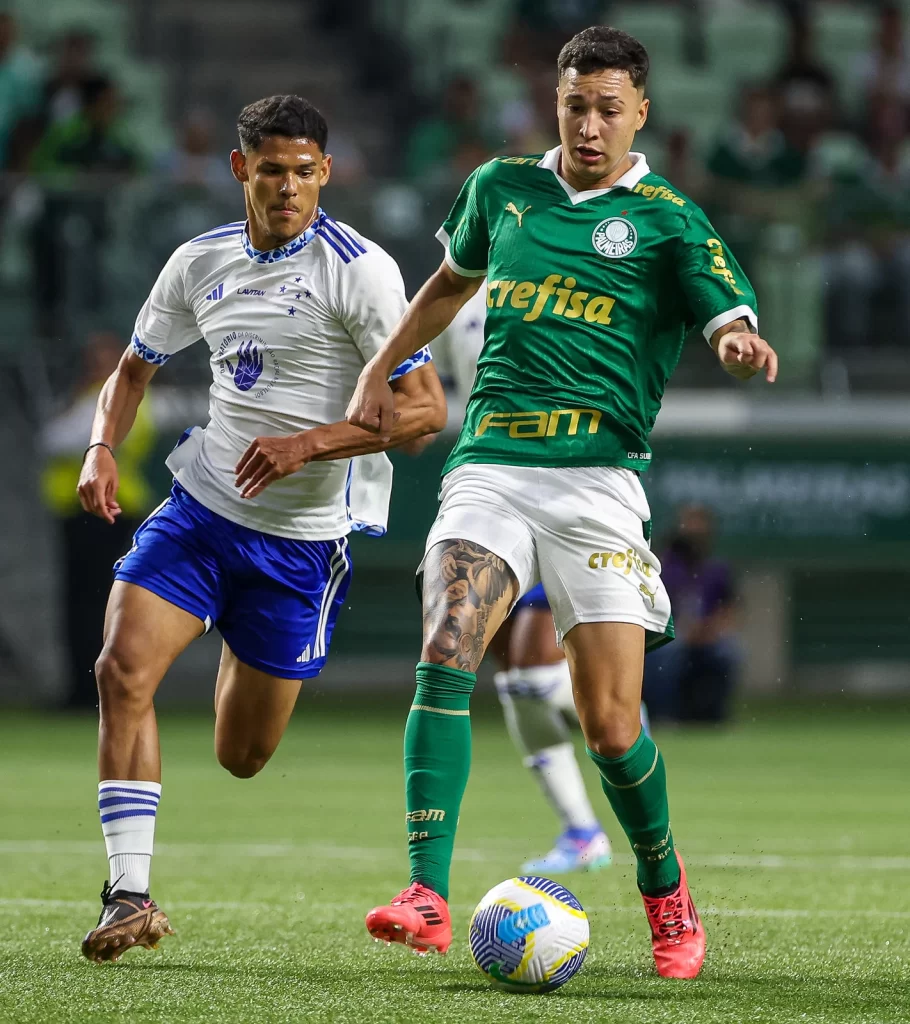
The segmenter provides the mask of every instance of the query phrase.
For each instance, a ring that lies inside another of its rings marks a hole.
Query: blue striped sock
[[[156,812],[161,792],[161,783],[132,780],[106,780],[99,783],[98,798],[100,816],[110,867],[110,882],[114,889],[147,894],[149,887],[150,862],[153,851]]]

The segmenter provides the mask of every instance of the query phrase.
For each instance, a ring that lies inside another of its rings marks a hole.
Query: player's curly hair
[[[589,74],[608,69],[626,70],[634,87],[641,88],[645,86],[649,69],[649,59],[646,49],[637,39],[622,30],[609,26],[592,26],[579,32],[564,45],[559,55],[557,65],[560,79],[570,68],[581,74]]]
[[[239,115],[237,127],[243,152],[257,149],[265,136],[276,135],[291,138],[305,138],[314,142],[323,153],[327,145],[328,129],[325,118],[310,102],[296,95],[275,95],[257,101],[246,106]]]

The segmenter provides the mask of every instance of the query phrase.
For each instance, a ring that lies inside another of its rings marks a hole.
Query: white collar
[[[634,165],[611,186],[603,189],[584,191],[578,191],[562,178],[559,173],[561,146],[557,146],[546,153],[537,166],[542,169],[550,171],[555,175],[557,180],[566,192],[573,205],[602,196],[616,188],[621,188],[633,189],[650,171],[645,155],[641,153],[633,152],[628,153]]]

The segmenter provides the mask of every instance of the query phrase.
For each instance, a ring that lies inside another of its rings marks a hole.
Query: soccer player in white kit
[[[175,477],[172,494],[139,529],[130,550],[117,564],[107,612],[103,649],[95,667],[100,700],[99,807],[110,867],[99,924],[83,939],[82,952],[92,960],[115,960],[131,945],[153,947],[171,927],[149,894],[149,872],[162,776],[153,696],[168,667],[191,641],[215,625],[224,640],[215,693],[217,760],[236,777],[252,777],[268,762],[286,728],[303,679],[317,675],[325,663],[334,623],[352,571],[346,536],[351,530],[384,533],[392,468],[382,451],[441,429],[446,419],[444,395],[426,349],[391,374],[398,418],[382,438],[344,422],[345,409],[364,364],[376,353],[408,305],[398,265],[381,248],[319,209],[319,194],[331,171],[325,120],[311,104],[296,96],[274,96],[245,107],[238,121],[241,147],[230,155],[233,175],[243,186],[247,220],[217,227],[179,247],[164,267],[137,319],[132,342],[102,391],[78,489],[83,507],[111,523],[118,513],[115,447],[128,433],[149,380],[171,356],[202,338],[211,351],[210,423],[187,432],[167,462]]]

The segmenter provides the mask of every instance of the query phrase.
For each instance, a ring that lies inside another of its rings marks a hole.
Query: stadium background
[[[322,202],[396,256],[412,293],[440,259],[434,232],[466,172],[492,153],[540,151],[554,142],[552,64],[559,45],[576,28],[605,18],[641,37],[652,57],[652,114],[638,144],[657,171],[705,206],[753,278],[761,301],[762,333],[780,349],[784,368],[777,386],[739,386],[717,370],[705,344],[691,338],[656,429],[651,491],[658,535],[680,503],[701,499],[719,515],[721,552],[735,564],[743,610],[744,688],[783,696],[821,688],[870,694],[910,687],[910,457],[907,453],[910,376],[910,138],[907,134],[910,74],[901,41],[908,28],[899,7],[871,3],[603,2],[543,0],[384,0],[351,6],[262,0],[251,25],[243,2],[31,0],[8,6],[0,27],[0,156],[6,169],[0,236],[2,444],[16,471],[0,503],[0,533],[5,538],[0,599],[1,696],[7,702],[53,705],[65,689],[59,520],[73,514],[72,496],[41,477],[49,452],[78,457],[84,440],[67,418],[100,334],[127,341],[135,314],[166,256],[186,237],[242,215],[242,198],[226,166],[236,113],[247,100],[277,91],[296,91],[318,103],[328,117],[336,170]],[[355,538],[357,578],[325,682],[369,686],[409,679],[419,628],[410,577],[435,506],[436,476],[451,434],[418,460],[399,458],[390,534],[381,542]],[[139,469],[149,484],[141,512],[158,504],[168,484],[162,456],[186,424],[206,419],[207,353],[197,347],[159,373],[152,390],[150,437]],[[218,642],[196,644],[163,687],[162,700],[205,701]],[[71,141],[94,117],[99,145],[83,149]],[[452,431],[461,411],[452,401]]]
[[[240,190],[227,173],[236,114],[247,101],[286,90],[311,98],[327,115],[335,170],[322,205],[386,247],[400,263],[411,294],[441,259],[434,233],[466,173],[494,153],[539,152],[555,143],[553,63],[560,45],[580,26],[607,21],[638,35],[651,52],[651,118],[636,147],[679,189],[704,205],[757,286],[763,333],[781,353],[780,383],[738,385],[721,372],[701,338],[690,339],[655,431],[650,490],[659,536],[682,503],[699,500],[716,511],[719,551],[736,569],[743,665],[732,731],[657,734],[672,766],[675,814],[687,819],[706,901],[735,916],[741,898],[764,910],[725,920],[722,942],[734,966],[720,985],[718,1020],[905,1021],[889,986],[907,975],[906,885],[908,862],[906,732],[910,651],[910,3],[701,0],[377,0],[350,4],[278,0],[20,0],[0,5],[0,446],[7,465],[0,510],[0,777],[5,781],[0,846],[8,871],[0,902],[20,927],[0,950],[16,999],[70,993],[73,976],[55,973],[94,910],[73,911],[42,896],[90,896],[104,865],[93,807],[93,716],[51,714],[65,702],[69,671],[64,625],[64,560],[74,499],[66,481],[87,442],[76,410],[112,351],[128,342],[134,316],[164,260],[183,239],[244,215]],[[302,848],[324,894],[344,890],[356,949],[359,905],[392,891],[400,862],[398,814],[400,727],[420,638],[412,576],[436,503],[437,476],[461,413],[452,395],[450,429],[419,459],[399,457],[388,538],[354,538],[355,577],[326,672],[304,697],[299,721],[263,779],[244,785],[224,775],[208,752],[209,714],[219,641],[211,637],[192,645],[163,684],[165,762],[172,810],[164,843],[290,842],[264,862],[207,846],[211,876],[244,880],[222,897],[277,899]],[[496,717],[488,664],[481,671],[475,780],[457,877],[463,901],[515,869],[517,842],[541,845],[553,830]],[[391,975],[349,963],[340,982],[322,952],[290,978],[298,987],[285,1016],[255,1001],[286,982],[262,966],[234,979],[215,945],[206,948],[211,976],[145,978],[146,1019],[191,1020],[154,1001],[208,992],[204,1020],[285,1020],[324,992],[387,1000],[350,1019],[398,1019]],[[207,351],[193,347],[157,374],[132,476],[137,517],[167,494],[164,455],[187,424],[206,421]],[[640,976],[645,962],[620,944],[636,931],[626,914],[610,951],[626,975],[629,1020],[679,1020]],[[207,900],[206,878],[184,877],[204,847],[164,847],[154,877],[183,900]],[[350,890],[349,857],[305,844],[319,837],[364,844],[357,821],[393,854],[380,850],[361,890]],[[826,901],[852,871],[867,873],[848,890],[850,911],[868,932],[859,960]],[[519,793],[531,816],[497,846],[503,793]],[[270,947],[232,912],[220,935],[262,957]],[[3,1016],[4,1021],[102,1019],[33,1007]],[[718,836],[758,871],[747,878],[716,858]],[[245,1017],[215,1006],[243,980]],[[628,857],[614,888],[633,909]],[[309,934],[331,944],[347,927],[321,924]],[[757,962],[767,987],[736,986]],[[108,558],[100,545],[77,543],[85,560]],[[715,1020],[693,995],[689,1019]],[[288,815],[287,774],[303,810]],[[294,928],[290,910],[270,904],[282,927]],[[830,877],[815,856],[840,856]],[[63,849],[87,855],[62,867]],[[597,962],[585,969],[599,995]],[[435,974],[417,988],[429,1000]],[[376,789],[357,789],[368,772]]]

